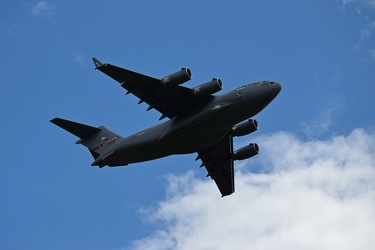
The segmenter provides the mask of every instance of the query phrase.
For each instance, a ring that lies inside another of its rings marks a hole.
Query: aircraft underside
[[[278,94],[281,90],[281,84],[270,81],[257,82],[239,87],[223,95],[213,95],[223,88],[221,80],[216,78],[193,88],[179,86],[192,78],[192,74],[189,68],[184,68],[177,72],[160,79],[144,75],[109,64],[103,64],[93,57],[96,68],[120,83],[121,87],[125,89],[127,94],[131,93],[140,99],[139,104],[148,103],[147,111],[154,109],[161,113],[160,119],[170,118],[166,122],[138,132],[125,138],[103,126],[95,127],[54,117],[51,122],[66,130],[80,138],[76,143],[88,148],[94,159],[92,166],[120,166],[152,160],[175,154],[181,154],[198,153],[197,161],[199,158],[213,180],[214,180],[223,196],[229,195],[234,192],[234,161],[246,159],[258,154],[259,148],[255,142],[237,150],[233,150],[233,137],[247,135],[259,129],[257,121],[252,119],[241,122],[254,116],[266,107]]]

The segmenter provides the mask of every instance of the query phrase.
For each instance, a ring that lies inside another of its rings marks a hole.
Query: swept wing
[[[109,76],[121,84],[122,87],[127,90],[127,94],[131,93],[140,99],[139,103],[146,102],[150,107],[146,110],[155,109],[163,115],[159,118],[162,119],[166,117],[171,118],[175,117],[186,104],[192,102],[196,98],[193,93],[192,89],[177,85],[172,85],[172,86],[165,84],[165,78],[159,79],[148,76],[125,69],[109,64],[103,64],[95,58],[92,58],[97,69]]]

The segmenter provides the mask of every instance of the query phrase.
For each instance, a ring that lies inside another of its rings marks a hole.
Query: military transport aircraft
[[[91,165],[100,167],[109,166],[123,166],[133,163],[148,161],[176,154],[198,153],[196,160],[200,159],[207,170],[209,175],[216,183],[223,197],[229,195],[235,191],[234,180],[234,161],[246,159],[258,154],[259,148],[256,143],[252,143],[238,150],[233,150],[233,137],[246,135],[258,130],[258,122],[254,119],[249,119],[260,112],[278,95],[282,88],[280,83],[269,81],[256,82],[239,87],[225,94],[219,95],[212,95],[222,89],[222,81],[217,78],[193,88],[179,86],[193,78],[190,69],[184,68],[177,72],[161,79],[154,78],[109,64],[103,64],[97,59],[93,58],[96,68],[120,83],[123,88],[140,99],[139,103],[146,102],[149,106],[147,110],[155,109],[161,113],[160,119],[169,118],[167,121],[124,138],[102,126],[94,127],[54,117],[51,122],[80,138],[75,144],[81,144],[88,148],[95,160]]]

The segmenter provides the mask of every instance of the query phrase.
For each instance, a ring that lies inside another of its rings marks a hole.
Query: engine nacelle
[[[259,153],[259,146],[255,143],[250,143],[250,144],[246,146],[241,148],[233,153],[233,160],[242,160],[247,159],[256,155]]]
[[[201,96],[208,96],[222,90],[223,86],[222,81],[218,78],[214,78],[210,81],[195,87],[192,90],[194,94],[196,97]]]
[[[240,124],[234,126],[231,131],[231,135],[234,136],[243,136],[251,133],[257,130],[258,130],[259,126],[257,120],[253,119],[249,119],[249,120]]]
[[[192,73],[190,69],[188,68],[182,68],[181,70],[175,73],[165,77],[161,79],[161,83],[165,86],[169,87],[170,86],[176,86],[184,83],[188,81],[192,78]]]

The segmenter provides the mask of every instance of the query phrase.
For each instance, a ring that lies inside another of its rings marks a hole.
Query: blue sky
[[[2,137],[0,179],[0,249],[226,249],[230,246],[239,249],[341,249],[369,249],[374,245],[375,197],[375,111],[373,102],[375,75],[375,1],[360,0],[220,1],[80,1],[3,1],[0,5],[1,84],[0,107]],[[160,78],[170,74],[182,67],[190,67],[194,78],[185,85],[191,88],[215,77],[222,78],[225,92],[245,84],[261,80],[273,80],[283,83],[282,93],[256,118],[260,124],[260,131],[235,141],[236,148],[250,142],[258,142],[262,152],[250,160],[236,163],[236,194],[221,199],[214,182],[205,177],[206,173],[194,160],[196,155],[175,156],[120,168],[95,168],[90,166],[93,158],[85,148],[74,144],[76,138],[48,122],[51,118],[60,117],[96,126],[103,125],[124,136],[158,123],[159,113],[154,110],[146,112],[147,106],[125,92],[116,82],[94,69],[90,58],[94,56],[102,61]]]

